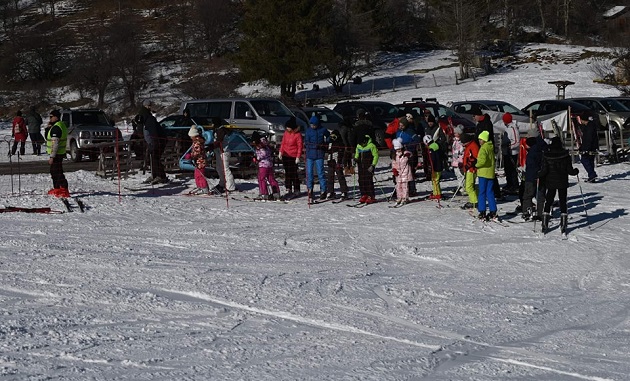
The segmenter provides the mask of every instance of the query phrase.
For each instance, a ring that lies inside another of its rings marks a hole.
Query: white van
[[[226,98],[222,99],[199,99],[181,102],[180,111],[181,115],[184,109],[188,109],[193,120],[196,117],[204,117],[208,118],[217,117],[224,119],[231,125],[243,129],[246,134],[251,135],[254,130],[262,130],[268,134],[270,142],[280,144],[284,131],[284,125],[287,120],[295,115],[280,101],[272,98]],[[304,132],[307,127],[303,121],[296,117],[297,123]]]

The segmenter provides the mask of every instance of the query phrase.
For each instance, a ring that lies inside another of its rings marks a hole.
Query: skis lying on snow
[[[53,210],[49,207],[21,207],[5,206],[4,208],[0,208],[0,213],[17,212],[31,213],[54,214],[59,214],[64,213],[63,211]]]

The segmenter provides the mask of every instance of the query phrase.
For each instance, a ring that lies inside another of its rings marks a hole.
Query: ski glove
[[[367,170],[369,171],[367,172],[374,173],[374,169],[375,169],[373,165],[370,165]]]
[[[393,168],[393,174],[396,178],[399,174],[399,173],[397,169],[395,168]]]

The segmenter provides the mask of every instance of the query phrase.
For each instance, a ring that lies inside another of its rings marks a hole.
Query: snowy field
[[[477,222],[461,209],[461,197],[448,202],[457,182],[450,176],[441,184],[446,194],[441,210],[434,201],[419,202],[394,210],[385,202],[355,209],[329,202],[309,207],[303,197],[287,204],[247,202],[242,197],[259,193],[255,180],[238,179],[239,200],[181,195],[194,185],[189,177],[166,188],[131,191],[145,176],[136,175],[119,183],[82,171],[67,173],[71,192],[82,197],[88,209],[83,213],[44,214],[0,213],[0,380],[460,380],[464,381],[517,380],[627,380],[630,373],[630,286],[628,246],[630,240],[629,195],[630,165],[624,163],[597,167],[601,182],[592,184],[570,179],[568,240],[560,240],[557,210],[547,236],[539,234],[540,226],[508,214],[518,204],[513,198],[499,204],[503,224]],[[617,95],[616,91],[593,84],[587,61],[569,65],[530,66],[454,86],[386,93],[381,99],[395,102],[417,96],[436,96],[441,101],[481,98],[500,98],[521,107],[534,100],[555,97],[555,88],[546,81],[568,79],[578,83],[567,89],[568,95]],[[47,174],[14,177],[0,176],[0,205],[65,209],[61,202],[44,194],[52,185]],[[392,190],[388,159],[382,158],[377,168],[377,196]],[[430,64],[428,58],[391,69],[391,76]],[[418,183],[420,194],[428,194],[430,183]],[[6,147],[2,144],[0,153],[5,161]]]

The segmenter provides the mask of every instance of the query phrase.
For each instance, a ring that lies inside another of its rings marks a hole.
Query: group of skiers
[[[476,122],[474,133],[465,133],[461,125],[456,126],[440,124],[428,110],[422,115],[402,114],[390,123],[385,133],[385,141],[391,152],[391,168],[395,186],[392,196],[401,207],[416,196],[416,171],[423,168],[425,178],[432,183],[432,191],[428,199],[440,201],[442,197],[441,182],[443,172],[449,168],[454,171],[459,185],[456,190],[469,199],[461,208],[471,211],[476,210],[475,217],[485,220],[498,220],[497,201],[508,195],[518,195],[522,218],[527,221],[540,220],[544,232],[548,229],[554,199],[558,194],[561,217],[560,230],[566,234],[568,177],[577,175],[578,170],[571,165],[573,161],[559,136],[551,135],[546,139],[539,125],[531,129],[521,138],[518,125],[508,112],[501,117],[503,124],[495,128],[488,115],[477,109],[472,109],[473,117]],[[259,168],[260,199],[290,199],[300,195],[300,181],[298,175],[298,165],[304,152],[308,203],[337,198],[335,183],[339,183],[340,197],[346,200],[350,195],[346,175],[358,173],[359,203],[368,204],[376,202],[374,171],[379,161],[379,151],[375,144],[374,131],[364,110],[359,110],[356,122],[352,125],[342,124],[338,130],[328,131],[314,114],[309,121],[309,126],[302,137],[294,118],[285,123],[286,131],[277,152],[285,171],[286,194],[280,197],[278,184],[273,175],[269,142],[264,139],[254,142]],[[592,117],[579,121],[576,129],[579,139],[580,158],[587,172],[589,182],[595,181],[594,156],[598,148],[597,126]],[[502,191],[498,184],[496,168],[499,158],[503,162],[506,184]],[[315,175],[319,181],[319,198],[314,197]],[[349,145],[352,136],[357,145]],[[271,188],[271,192],[267,192],[267,182]]]

